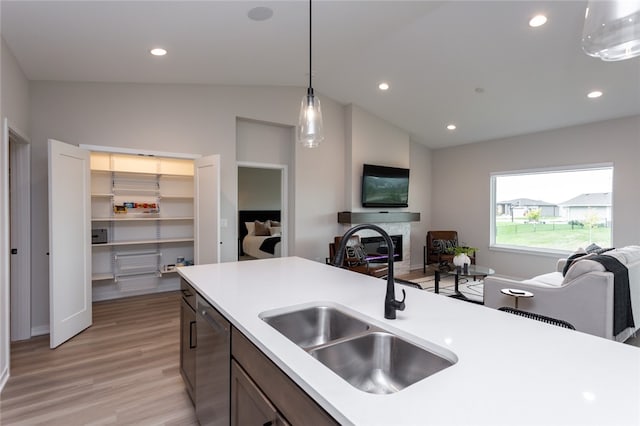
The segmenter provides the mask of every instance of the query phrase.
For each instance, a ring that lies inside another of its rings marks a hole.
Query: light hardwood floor
[[[179,349],[180,293],[174,292],[97,303],[93,304],[93,326],[54,350],[49,349],[49,335],[11,344],[11,376],[0,397],[0,425],[102,425],[106,424],[129,425],[197,425],[194,409],[184,387],[179,371]]]

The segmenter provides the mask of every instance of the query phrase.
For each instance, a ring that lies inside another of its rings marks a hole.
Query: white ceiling
[[[313,85],[317,93],[345,104],[354,103],[410,132],[413,139],[433,148],[437,148],[640,114],[640,58],[608,64],[584,54],[579,47],[586,1],[315,1],[313,5]],[[1,33],[29,80],[38,80],[300,86],[302,98],[308,79],[308,3],[302,0],[286,1],[21,1],[1,0]],[[273,9],[273,18],[259,22],[248,19],[247,12],[258,5]],[[536,13],[546,13],[548,24],[533,30],[527,22]],[[170,53],[161,59],[147,53],[154,46],[164,46]],[[586,93],[597,88],[605,93],[597,100],[586,99]],[[392,86],[388,92],[380,92],[376,85],[384,80]],[[444,126],[454,122],[459,128],[451,133]]]

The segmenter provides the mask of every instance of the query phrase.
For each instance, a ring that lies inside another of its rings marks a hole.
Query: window
[[[609,165],[598,165],[577,168],[496,173],[491,175],[492,198],[491,231],[491,246],[518,249],[529,249],[547,251],[574,251],[580,247],[584,248],[593,243],[601,247],[611,247],[612,189],[613,167]]]

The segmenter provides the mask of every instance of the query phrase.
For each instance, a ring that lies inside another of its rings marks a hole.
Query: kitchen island
[[[523,318],[474,304],[396,284],[396,294],[401,288],[406,290],[406,310],[397,312],[397,320],[385,320],[383,313],[386,281],[296,257],[181,267],[178,272],[235,327],[340,424],[374,425],[639,425],[640,420],[640,349],[635,347]],[[369,322],[424,347],[437,346],[452,354],[455,364],[395,393],[384,395],[371,394],[355,388],[262,320],[259,315],[264,312],[318,303],[327,303],[344,306],[366,317]]]

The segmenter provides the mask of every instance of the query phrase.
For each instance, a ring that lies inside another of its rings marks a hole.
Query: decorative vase
[[[470,264],[471,260],[468,255],[462,253],[455,256],[454,255],[453,262],[455,266],[463,267],[466,264]]]

